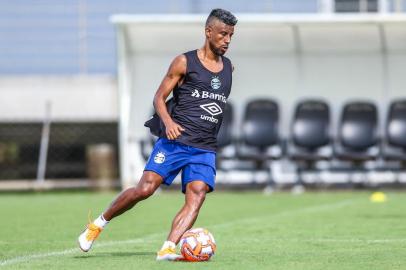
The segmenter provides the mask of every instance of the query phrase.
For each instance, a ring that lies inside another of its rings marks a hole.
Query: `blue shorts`
[[[212,151],[197,148],[163,138],[160,138],[156,143],[145,167],[144,171],[152,171],[163,177],[163,184],[170,185],[181,170],[182,170],[182,192],[185,193],[187,184],[193,181],[198,180],[205,182],[209,187],[209,192],[213,191],[215,187],[215,181],[216,169],[215,165],[216,153]]]

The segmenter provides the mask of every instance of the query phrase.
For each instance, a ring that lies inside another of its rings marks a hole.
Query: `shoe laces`
[[[176,253],[174,248],[172,248],[168,247],[168,248],[163,249],[158,252],[158,255],[163,256],[161,255],[170,254],[174,254]]]
[[[87,227],[88,231],[86,235],[86,238],[88,241],[92,241],[96,239],[99,235],[102,230],[101,228],[92,223],[89,223]]]
[[[96,239],[102,230],[103,229],[94,224],[91,220],[91,210],[89,210],[88,215],[88,219],[89,221],[87,227],[88,231],[86,235],[86,239],[89,241],[92,241]]]

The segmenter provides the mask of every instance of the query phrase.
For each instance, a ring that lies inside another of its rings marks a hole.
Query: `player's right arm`
[[[177,85],[181,83],[186,73],[186,66],[187,64],[185,55],[178,55],[172,62],[169,68],[158,89],[155,94],[153,103],[156,111],[160,117],[164,124],[166,129],[166,135],[168,139],[173,140],[180,136],[182,131],[185,131],[180,125],[173,121],[167,110],[165,102],[167,98],[172,91]]]

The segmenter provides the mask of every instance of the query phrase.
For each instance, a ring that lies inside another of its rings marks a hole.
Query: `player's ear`
[[[211,37],[212,31],[211,27],[210,26],[206,26],[205,28],[205,32],[206,38],[210,39],[209,38]]]

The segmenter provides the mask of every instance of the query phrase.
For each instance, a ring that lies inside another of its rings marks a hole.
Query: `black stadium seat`
[[[226,104],[225,109],[223,115],[223,121],[217,136],[217,144],[220,150],[226,147],[232,143],[233,139],[232,133],[233,115],[233,107],[231,103],[230,102]]]
[[[385,159],[393,160],[406,161],[406,100],[396,100],[391,103],[388,113],[385,127],[385,131],[386,137],[383,141],[383,155]]]
[[[376,105],[370,102],[352,102],[346,104],[343,109],[338,131],[338,140],[335,146],[335,154],[340,159],[358,161],[364,161],[374,159],[378,156],[379,152],[378,141],[378,115]]]
[[[246,106],[243,119],[242,128],[242,137],[241,143],[238,148],[238,156],[242,159],[253,159],[260,163],[265,160],[276,159],[280,157],[282,153],[282,149],[280,144],[279,131],[279,109],[278,105],[274,100],[268,99],[257,99],[249,102]]]
[[[223,116],[223,121],[218,134],[217,139],[218,144],[216,164],[217,168],[224,171],[242,169],[254,169],[254,163],[249,161],[242,161],[238,160],[236,152],[236,141],[233,133],[234,113],[232,103],[228,102],[225,108]]]
[[[331,157],[330,136],[330,111],[329,106],[326,102],[319,100],[306,100],[299,103],[296,107],[294,115],[291,124],[291,138],[288,143],[288,151],[289,157],[295,160],[299,160],[312,161],[328,159]]]
[[[231,103],[227,103],[223,115],[223,121],[217,136],[217,143],[218,147],[217,154],[217,160],[220,161],[224,159],[234,159],[236,156],[236,147],[233,135],[233,107]],[[217,163],[220,164],[220,162]]]

